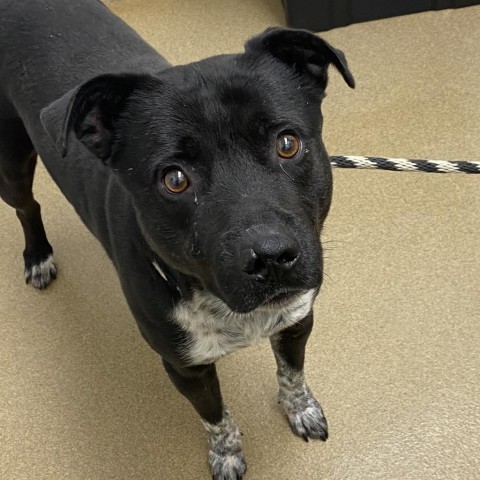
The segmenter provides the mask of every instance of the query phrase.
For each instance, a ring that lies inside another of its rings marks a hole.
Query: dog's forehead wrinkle
[[[305,98],[303,90],[298,88],[298,81],[292,81],[292,77],[281,75],[276,71],[256,69],[247,64],[240,68],[232,61],[227,64],[216,65],[217,59],[211,58],[203,61],[180,67],[183,69],[182,84],[172,91],[177,103],[185,108],[184,113],[199,112],[206,116],[206,120],[213,120],[217,122],[228,113],[232,111],[242,112],[241,118],[250,110],[252,114],[250,120],[254,117],[275,118],[289,110],[293,115],[301,109]]]
[[[202,136],[206,142],[232,143],[232,140],[258,136],[280,124],[307,130],[312,122],[311,116],[320,116],[319,108],[311,103],[300,81],[276,66],[261,61],[259,65],[252,65],[247,61],[240,60],[243,56],[227,55],[203,60],[192,64],[171,68],[169,74],[172,78],[156,90],[145,95],[139,94],[143,99],[144,106],[153,116],[152,128],[164,123],[165,116],[184,133],[189,132],[194,137]],[[173,130],[165,132],[149,132],[153,137],[170,137],[178,132]]]

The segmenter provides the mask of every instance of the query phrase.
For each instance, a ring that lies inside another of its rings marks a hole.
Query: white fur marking
[[[307,316],[311,310],[315,294],[315,288],[299,295],[284,307],[260,307],[251,312],[243,314],[234,312],[221,300],[212,294],[198,291],[194,292],[193,299],[189,301],[181,300],[173,312],[174,319],[189,335],[189,342],[186,348],[185,356],[190,365],[209,364],[230,353],[258,342],[298,322]]]
[[[42,289],[46,287],[56,277],[57,271],[56,264],[52,253],[45,260],[36,265],[34,265],[30,268],[25,270],[24,274],[26,282],[32,284],[35,288]]]

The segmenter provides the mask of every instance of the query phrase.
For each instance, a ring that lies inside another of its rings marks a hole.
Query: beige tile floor
[[[267,344],[252,348],[220,362],[219,369],[225,397],[242,427],[250,479],[397,480],[467,480],[480,479],[480,177],[344,170],[335,172],[335,200],[325,233],[329,278],[315,306],[316,325],[308,350],[307,370],[311,386],[325,407],[332,435],[327,443],[305,443],[291,434],[277,406],[273,360]],[[184,480],[208,478],[205,435],[195,414],[168,382],[157,357],[140,339],[106,255],[82,225],[41,167],[34,185],[60,267],[59,279],[45,292],[37,292],[22,282],[22,232],[13,211],[0,204],[0,478],[4,480]],[[365,23],[325,33],[324,37],[346,52],[359,87],[351,92],[334,73],[324,106],[326,143],[330,153],[480,160],[480,7],[469,7]],[[280,1],[186,0],[110,0],[109,5],[175,64],[218,53],[240,51],[245,39],[268,26],[284,22]]]

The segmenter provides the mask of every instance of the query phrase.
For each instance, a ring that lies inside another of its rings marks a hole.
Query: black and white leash
[[[480,174],[480,162],[462,161],[427,160],[396,158],[373,157],[355,156],[330,156],[332,167],[343,168],[358,168],[377,169],[395,171],[415,171],[433,173],[459,173]]]

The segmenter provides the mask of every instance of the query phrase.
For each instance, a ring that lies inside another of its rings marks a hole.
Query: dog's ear
[[[150,76],[130,74],[107,74],[93,78],[82,85],[70,91],[43,109],[40,114],[41,123],[49,135],[54,141],[62,156],[67,154],[69,143],[69,135],[72,130],[78,139],[83,144],[102,161],[107,162],[111,156],[113,143],[115,138],[115,125],[129,96],[144,83],[152,80]]]
[[[327,69],[330,64],[334,65],[351,88],[355,88],[355,82],[343,52],[333,47],[324,40],[310,32],[302,30],[279,28],[270,28],[261,34],[250,39],[245,46],[246,53],[267,53],[287,64],[298,73],[306,74],[313,78],[320,88],[325,88],[327,83]]]

